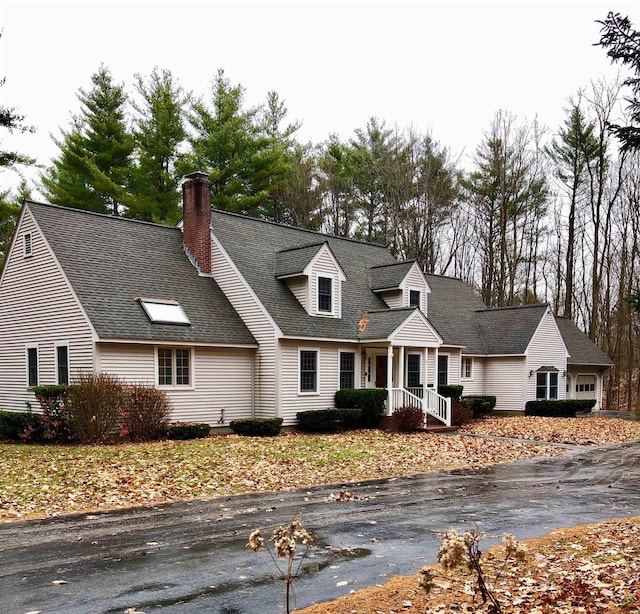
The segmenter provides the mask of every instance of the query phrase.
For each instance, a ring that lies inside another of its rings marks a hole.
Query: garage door
[[[596,375],[578,375],[576,379],[575,390],[575,398],[580,399],[591,399],[595,398],[595,393]]]

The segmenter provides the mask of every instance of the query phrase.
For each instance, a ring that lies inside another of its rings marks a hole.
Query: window
[[[340,364],[340,374],[339,385],[340,389],[350,389],[355,388],[355,352],[340,352],[339,356]]]
[[[419,354],[408,354],[407,361],[407,388],[413,388],[420,387],[421,376],[421,358]]]
[[[175,301],[139,298],[138,299],[150,321],[154,323],[167,324],[190,325],[191,323],[180,305]]]
[[[69,385],[69,360],[68,345],[57,345],[55,349],[56,351],[56,365],[57,385]]]
[[[410,290],[409,293],[409,305],[413,307],[414,306],[420,308],[421,291],[417,290]]]
[[[27,347],[27,387],[33,387],[38,386],[38,351],[37,346]]]
[[[191,386],[191,351],[187,348],[158,348],[157,353],[158,375],[158,386]]]
[[[332,313],[332,278],[324,277],[318,277],[318,312]]]
[[[473,359],[469,357],[463,357],[461,365],[461,378],[466,379],[472,379],[472,373]]]
[[[558,372],[538,372],[536,378],[536,399],[558,399]]]
[[[438,380],[438,386],[443,385],[447,385],[449,380],[448,378],[449,360],[449,355],[438,355],[438,366],[437,370]]]
[[[299,384],[300,392],[307,392],[305,393],[317,392],[318,388],[318,375],[317,362],[318,350],[300,350],[299,357]]]
[[[31,233],[26,233],[23,237],[24,256],[27,257],[32,255],[32,237]]]

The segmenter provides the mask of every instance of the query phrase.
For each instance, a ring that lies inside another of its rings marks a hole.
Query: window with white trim
[[[419,354],[408,354],[407,359],[407,388],[416,388],[421,386],[421,358]]]
[[[191,371],[191,350],[187,348],[171,348],[163,347],[157,349],[157,381],[159,386],[173,387],[188,386],[192,386]]]
[[[461,363],[461,379],[471,379],[473,371],[473,359],[470,357],[463,357]]]
[[[32,346],[27,346],[26,352],[27,366],[27,387],[33,387],[38,386],[38,348],[36,344]]]
[[[318,390],[318,350],[299,350],[299,389],[300,393],[316,393]]]
[[[333,278],[318,276],[317,281],[317,306],[318,312],[325,313],[333,313]]]
[[[421,294],[420,290],[409,289],[409,306],[414,307],[414,306],[420,308],[421,302]]]
[[[355,386],[355,352],[340,352],[339,355],[340,366],[339,387],[341,389],[353,389]]]
[[[32,255],[32,237],[31,233],[25,233],[23,236],[23,249],[24,257],[28,257]]]
[[[541,400],[550,400],[558,398],[558,372],[548,372],[538,372],[536,375],[536,399]]]
[[[56,376],[56,383],[59,385],[69,385],[69,349],[67,344],[60,344],[55,346]]]

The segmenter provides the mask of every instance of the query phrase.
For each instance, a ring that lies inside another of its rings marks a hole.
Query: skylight
[[[192,324],[177,301],[156,299],[140,298],[138,299],[150,321],[154,323],[170,324],[187,325]]]

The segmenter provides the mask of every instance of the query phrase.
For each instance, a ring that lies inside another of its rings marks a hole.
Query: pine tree
[[[132,180],[131,185],[132,199],[126,215],[138,219],[163,223],[176,223],[180,218],[180,206],[181,198],[178,188],[180,177],[176,169],[180,145],[186,140],[186,132],[184,122],[184,109],[187,99],[181,87],[176,84],[170,71],[155,68],[146,82],[140,75],[136,75],[136,88],[141,98],[141,103],[133,103],[136,114],[134,132],[136,147],[136,164],[132,172]]]
[[[63,134],[62,140],[55,141],[60,149],[60,156],[53,161],[53,165],[42,179],[44,190],[49,200],[55,204],[117,215],[121,214],[131,202],[130,190],[134,139],[127,127],[125,110],[127,98],[123,85],[114,84],[109,70],[102,66],[92,77],[93,88],[88,92],[80,89],[78,96],[81,106],[81,113],[72,119],[71,129]]]

